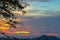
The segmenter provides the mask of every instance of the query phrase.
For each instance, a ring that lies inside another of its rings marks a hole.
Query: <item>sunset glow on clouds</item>
[[[11,26],[9,24],[5,24],[5,22],[4,21],[0,22],[0,24],[4,24],[2,25],[0,25],[0,30],[1,30],[7,33],[8,34],[15,34],[19,35],[17,34],[22,35],[26,35],[30,36],[33,35],[38,36],[42,35],[46,34],[44,35],[56,36],[60,36],[60,0],[34,0],[32,1],[33,0],[27,2],[30,4],[30,7],[25,8],[25,9],[27,12],[24,16],[20,16],[21,12],[19,11],[14,11],[14,14],[16,14],[18,18],[13,20],[20,22],[23,22],[24,25],[19,24],[15,26],[17,26],[17,28],[16,29],[12,28],[10,31],[8,26]],[[28,0],[26,0],[26,1],[27,1]],[[5,29],[5,27],[6,27],[6,28]],[[9,31],[8,32],[8,30],[9,30]]]
[[[0,30],[6,31],[7,30],[8,30],[10,25],[5,23],[8,21],[6,20],[0,20]]]

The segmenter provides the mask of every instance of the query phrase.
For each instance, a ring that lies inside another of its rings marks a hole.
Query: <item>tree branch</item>
[[[0,6],[0,9],[2,9],[12,16],[14,16],[10,11],[5,8]]]

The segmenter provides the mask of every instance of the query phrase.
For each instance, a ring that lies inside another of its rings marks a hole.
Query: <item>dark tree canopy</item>
[[[8,13],[6,15],[8,16],[9,13],[10,17],[11,17],[15,16],[9,11],[13,10],[17,10],[16,9],[20,10],[24,13],[25,13],[22,9],[26,8],[24,7],[18,2],[20,0],[0,0],[0,9],[4,10],[4,11]],[[3,15],[4,15],[4,14],[3,13]]]

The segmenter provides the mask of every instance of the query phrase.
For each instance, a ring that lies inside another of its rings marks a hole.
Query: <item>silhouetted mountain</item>
[[[32,38],[20,38],[14,37],[10,38],[4,37],[0,37],[0,40],[60,40],[60,39],[55,36],[51,36],[41,35],[43,36]]]
[[[50,36],[42,35],[42,36],[35,38],[38,40],[60,40],[60,39],[55,36]]]

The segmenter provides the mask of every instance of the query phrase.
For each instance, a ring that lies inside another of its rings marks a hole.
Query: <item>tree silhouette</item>
[[[12,28],[10,27],[16,28],[16,24],[18,24],[18,22],[13,20],[14,19],[18,18],[10,11],[12,11],[18,10],[22,11],[23,16],[26,12],[26,11],[22,10],[28,5],[26,3],[25,6],[23,6],[20,4],[24,1],[23,0],[19,1],[20,0],[0,0],[0,19],[3,20],[1,19],[9,20],[5,23],[11,25],[8,27]],[[1,34],[5,35],[5,33],[1,32],[0,33]],[[21,24],[22,24],[22,23],[21,22]]]

